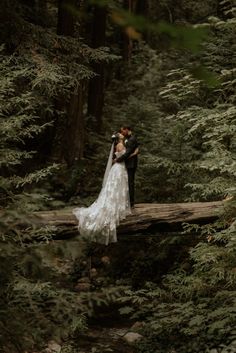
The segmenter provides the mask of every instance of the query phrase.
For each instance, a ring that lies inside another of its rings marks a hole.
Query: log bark
[[[123,234],[131,235],[135,233],[143,233],[155,231],[170,232],[181,231],[183,222],[187,223],[206,224],[218,219],[225,204],[221,201],[217,201],[215,202],[176,203],[168,204],[137,204],[132,214],[122,221],[117,230],[118,235]],[[79,234],[77,228],[78,223],[75,217],[72,213],[72,208],[52,211],[43,211],[34,213],[32,221],[42,225],[56,226],[58,230],[58,234],[61,234],[60,238],[65,238]]]

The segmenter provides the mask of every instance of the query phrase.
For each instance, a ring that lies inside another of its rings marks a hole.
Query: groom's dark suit
[[[133,156],[130,159],[129,157],[135,150],[138,146],[138,142],[135,136],[136,135],[131,134],[126,138],[125,143],[126,151],[121,157],[117,158],[117,162],[121,162],[125,161],[126,168],[127,168],[128,178],[129,188],[130,200],[131,208],[134,204],[134,184],[135,174],[137,167],[138,159],[137,155]]]

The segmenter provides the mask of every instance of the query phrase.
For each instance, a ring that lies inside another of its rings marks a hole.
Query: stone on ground
[[[123,337],[123,341],[124,339],[127,343],[132,345],[133,344],[137,342],[143,338],[144,337],[140,334],[135,332],[130,332],[126,333]]]

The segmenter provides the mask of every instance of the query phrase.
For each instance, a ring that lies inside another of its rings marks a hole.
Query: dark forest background
[[[236,303],[235,181],[236,173],[236,41],[236,5],[234,0],[179,0],[119,0],[109,1],[65,0],[2,0],[0,14],[0,197],[1,201],[0,296],[0,352],[31,352],[42,349],[51,338],[60,341],[63,352],[80,352],[77,337],[89,329],[89,317],[96,318],[96,306],[115,307],[126,321],[141,320],[144,339],[135,350],[145,353],[164,352],[206,352],[217,347],[221,351],[235,341]],[[111,143],[111,135],[123,124],[131,125],[140,143],[139,165],[136,183],[136,203],[228,200],[219,221],[200,228],[189,227],[197,233],[194,237],[187,235],[165,238],[144,240],[145,245],[131,243],[108,249],[93,249],[99,256],[112,254],[113,264],[109,269],[100,261],[96,265],[103,273],[103,281],[94,280],[92,290],[79,292],[75,290],[76,281],[86,272],[92,246],[61,242],[56,251],[52,249],[52,238],[56,231],[53,227],[39,228],[31,224],[30,215],[33,211],[54,209],[90,204],[99,193]],[[69,271],[59,274],[52,265],[55,257],[69,260]],[[126,266],[120,261],[121,253],[127,253]],[[22,230],[16,225],[23,220],[28,226]]]

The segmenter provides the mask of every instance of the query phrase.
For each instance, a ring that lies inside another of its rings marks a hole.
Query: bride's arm
[[[139,154],[139,148],[137,147],[133,153],[128,157],[128,159],[134,156]]]
[[[118,143],[115,147],[115,152],[120,152],[124,149],[124,145],[122,143]],[[116,158],[112,160],[114,161],[112,162],[113,164],[117,162],[117,159]]]

